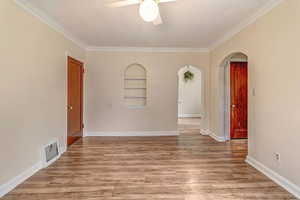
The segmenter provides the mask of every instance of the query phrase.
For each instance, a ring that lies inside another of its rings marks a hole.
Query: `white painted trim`
[[[270,2],[257,11],[257,12],[230,30],[224,35],[211,44],[208,48],[196,48],[174,47],[175,48],[167,47],[121,47],[99,46],[87,46],[86,43],[75,36],[63,27],[63,26],[53,19],[47,14],[40,9],[37,8],[27,1],[25,0],[14,0],[17,5],[18,5],[31,14],[39,19],[44,23],[48,25],[52,28],[58,32],[62,34],[68,39],[87,51],[93,51],[116,52],[193,52],[208,53],[223,43],[227,41],[240,32],[248,26],[253,23],[259,18],[266,14],[279,4],[285,0],[270,0]]]
[[[60,147],[61,151],[61,154],[59,155],[61,155],[67,151],[67,145],[64,145]]]
[[[120,136],[133,136],[138,137],[155,136],[179,136],[179,131],[132,131],[128,132],[86,132],[86,135],[84,136],[113,136],[111,137]]]
[[[200,134],[202,135],[204,135],[207,136],[205,135],[209,136],[210,132],[208,129],[200,129]]]
[[[23,172],[6,183],[0,186],[0,198],[7,194],[8,193],[20,184],[33,175],[41,169],[42,169],[43,166],[42,161],[39,161],[31,167]]]
[[[231,57],[230,62],[248,62],[248,60],[247,59],[237,58],[232,58]]]
[[[220,101],[220,105],[219,109],[220,115],[220,120],[221,124],[220,128],[220,134],[223,134],[227,142],[227,140],[231,140],[230,133],[230,123],[231,119],[230,114],[231,107],[230,106],[230,89],[231,91],[230,84],[230,78],[231,80],[230,73],[230,63],[233,62],[248,62],[248,58],[242,59],[244,58],[231,58],[237,53],[242,53],[240,52],[230,54],[226,59],[223,60],[219,67],[219,75]]]
[[[219,39],[214,42],[210,45],[209,50],[211,51],[232,38],[250,25],[252,24],[261,17],[265,15],[269,12],[275,7],[284,1],[286,0],[270,0],[269,2],[255,13],[245,20],[236,26],[232,29],[228,31]]]
[[[200,134],[207,136],[209,136],[218,142],[225,142],[226,140],[227,139],[223,136],[224,137],[218,136],[214,133],[208,129],[201,129],[200,132]]]
[[[109,52],[167,52],[165,53],[180,52],[185,53],[185,52],[189,53],[194,52],[205,53],[209,53],[209,49],[205,48],[192,48],[176,47],[172,48],[166,47],[100,47],[102,46],[96,47],[91,46],[86,48],[86,51],[90,51]]]
[[[37,8],[27,1],[25,0],[14,0],[15,3],[29,13],[36,17],[41,21],[46,24],[53,29],[58,32],[62,34],[63,36],[71,41],[80,47],[84,49],[87,46],[83,41],[76,37],[56,21],[53,19],[47,14],[40,9]]]
[[[276,183],[285,189],[292,194],[297,198],[300,199],[300,187],[290,181],[276,172],[266,166],[252,157],[248,155],[245,161],[246,162],[250,165],[256,169],[261,172]]]
[[[225,142],[226,140],[227,139],[223,136],[218,136],[214,133],[210,131],[210,132],[209,136],[218,142]]]
[[[200,114],[179,114],[178,117],[181,118],[198,118],[203,116]]]
[[[20,184],[36,173],[43,168],[45,168],[47,167],[59,159],[63,153],[67,150],[67,146],[65,145],[64,145],[61,147],[58,139],[56,139],[46,144],[48,145],[43,146],[41,151],[41,160],[39,161],[28,169],[24,171],[23,172],[2,185],[0,185],[0,198],[2,197],[11,191]],[[53,142],[57,142],[58,146],[58,151],[59,153],[57,157],[51,161],[47,163],[46,162],[44,152],[44,148]]]
[[[88,136],[88,133],[87,132],[83,130],[83,138]]]
[[[221,125],[220,134],[223,134],[226,140],[230,140],[231,139],[230,134],[230,128],[231,114],[230,116],[231,106],[230,108],[231,103],[230,90],[231,92],[230,83],[231,78],[230,75],[230,66],[231,58],[227,58],[221,65],[219,69],[220,81],[220,87],[218,88],[221,88],[220,92],[220,117]]]

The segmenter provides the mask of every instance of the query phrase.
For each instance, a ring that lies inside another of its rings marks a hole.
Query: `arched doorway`
[[[220,66],[220,92],[221,90],[220,98],[220,102],[221,130],[226,140],[235,139],[248,139],[248,57],[245,53],[237,52],[231,54],[224,59]]]
[[[178,120],[179,124],[185,124],[190,126],[188,127],[200,128],[201,119],[203,119],[204,109],[203,107],[204,103],[204,91],[203,87],[204,83],[202,71],[198,68],[194,66],[190,65],[186,65],[178,70]]]

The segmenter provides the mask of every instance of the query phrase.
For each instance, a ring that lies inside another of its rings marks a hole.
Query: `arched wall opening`
[[[236,113],[241,113],[236,110],[243,106],[235,105],[241,103],[237,101],[235,96],[244,94],[245,92],[240,92],[234,85],[233,79],[237,77],[232,77],[234,73],[232,71],[232,63],[246,63],[243,66],[247,67],[246,71],[248,71],[248,56],[241,52],[236,52],[229,55],[221,62],[219,70],[220,86],[219,85],[220,91],[220,130],[225,139],[225,140],[229,140],[233,139],[233,126],[240,126],[246,126],[248,132],[247,126],[249,115],[247,108],[243,108],[247,110],[245,115],[246,119],[240,120],[242,118],[236,119]],[[246,93],[243,101],[247,101],[245,106],[248,106],[248,85],[247,87],[248,79],[248,73],[246,72],[246,80],[245,86]],[[238,73],[237,76],[238,77],[243,75],[239,74]]]
[[[190,65],[185,65],[178,70],[178,116],[179,120],[183,120],[189,123],[196,124],[194,125],[200,126],[201,122],[203,119],[205,111],[204,110],[204,79],[202,70],[197,67]],[[194,78],[190,79],[185,79],[185,74],[190,72]]]

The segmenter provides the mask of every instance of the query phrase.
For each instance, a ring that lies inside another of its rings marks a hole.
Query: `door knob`
[[[68,109],[71,110],[74,108],[72,106],[68,106]]]

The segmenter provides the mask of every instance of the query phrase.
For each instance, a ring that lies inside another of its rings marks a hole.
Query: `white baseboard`
[[[227,138],[218,136],[208,129],[201,129],[200,132],[202,135],[206,135],[209,136],[215,140],[219,142],[224,142],[227,140],[225,139]]]
[[[248,155],[245,161],[249,164],[256,169],[261,172],[272,180],[279,185],[295,196],[296,198],[300,199],[300,187],[295,184],[291,182],[287,179],[277,173],[271,169],[261,163],[255,159],[249,156]]]
[[[203,135],[209,135],[210,133],[211,132],[207,129],[200,129],[200,134]]]
[[[83,137],[87,137],[88,135],[87,131],[83,131]]]
[[[35,164],[31,167],[17,176],[12,179],[6,183],[0,186],[0,198],[7,194],[8,193],[20,184],[33,175],[41,169],[43,168],[43,164],[42,161],[39,161],[39,162]]]
[[[218,136],[214,133],[212,132],[210,132],[209,136],[216,140],[216,141],[221,142],[225,142],[226,140],[227,139],[223,136],[224,137]]]
[[[203,116],[200,114],[178,114],[178,117],[181,118],[200,118]]]
[[[61,155],[67,151],[67,144],[60,147],[60,155]]]
[[[39,161],[28,169],[24,171],[20,174],[15,177],[2,185],[0,185],[0,198],[8,193],[20,184],[43,168],[46,168],[60,158],[63,153],[67,150],[67,144],[61,145],[59,143],[57,138],[56,140],[52,141],[43,147],[40,152],[41,154],[41,160]],[[44,148],[50,144],[54,143],[52,142],[57,142],[59,149],[59,153],[57,157],[58,158],[53,159],[53,161],[47,163],[44,156]]]
[[[133,136],[137,137],[144,136],[142,137],[149,136],[177,136],[179,135],[179,131],[131,131],[129,132],[86,132],[86,136]]]

